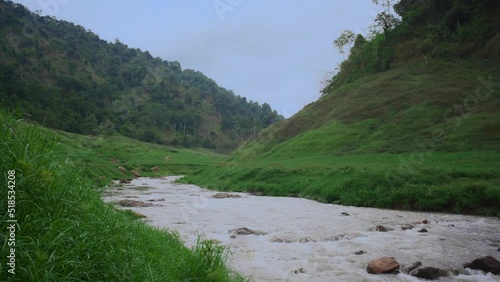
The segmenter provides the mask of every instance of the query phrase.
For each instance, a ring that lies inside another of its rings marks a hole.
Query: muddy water
[[[108,202],[127,199],[153,203],[153,207],[129,208],[147,216],[146,220],[149,224],[178,232],[187,246],[192,246],[199,235],[207,239],[213,239],[228,247],[232,254],[229,259],[230,267],[254,281],[423,281],[401,273],[397,275],[371,275],[366,272],[366,267],[370,260],[383,256],[393,257],[404,267],[420,260],[424,266],[432,266],[440,268],[463,269],[462,265],[479,257],[490,255],[500,260],[500,219],[444,214],[422,213],[331,205],[298,198],[262,197],[241,193],[230,193],[241,197],[217,199],[212,197],[216,192],[194,186],[173,183],[179,177],[167,177],[162,179],[140,178],[119,189],[109,188],[110,194],[103,199]],[[439,281],[500,281],[500,277],[471,270],[471,275],[459,275]],[[244,227],[257,231],[258,235],[235,235],[231,230]],[[379,225],[389,228],[389,232],[380,232],[373,229]],[[404,224],[412,224],[414,229],[402,230]],[[426,233],[418,232],[423,228],[428,229]],[[427,224],[417,223],[427,219]],[[365,252],[358,256],[357,251]]]

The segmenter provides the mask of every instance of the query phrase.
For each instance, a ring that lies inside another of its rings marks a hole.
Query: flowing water
[[[152,225],[177,231],[188,247],[192,246],[200,234],[203,238],[216,240],[231,250],[228,266],[253,281],[424,281],[402,273],[398,274],[373,275],[367,273],[366,266],[373,259],[384,256],[394,257],[403,268],[421,260],[423,265],[447,269],[463,269],[463,264],[487,255],[500,259],[500,220],[495,218],[350,207],[320,203],[305,199],[295,198],[255,196],[244,193],[230,193],[241,197],[235,198],[212,198],[217,192],[203,189],[197,186],[173,183],[179,177],[166,177],[161,179],[139,178],[121,188],[109,188],[104,200],[109,203],[125,199],[154,203],[154,206],[129,208],[146,216],[145,221]],[[500,277],[471,270],[471,275],[460,274],[440,281],[500,281]],[[233,230],[244,227],[253,230],[257,234],[237,235]],[[379,224],[390,230],[386,232],[380,232],[375,229]],[[401,230],[407,224],[411,224],[415,228]],[[420,232],[424,227],[429,232]],[[364,254],[354,254],[361,250]]]

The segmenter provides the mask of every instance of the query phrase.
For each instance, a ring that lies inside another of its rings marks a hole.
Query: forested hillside
[[[30,12],[22,5],[0,0],[0,106],[8,110],[19,109],[27,114],[27,118],[49,127],[82,134],[109,134],[117,132],[126,136],[149,142],[224,150],[233,149],[246,139],[262,129],[283,118],[267,104],[260,105],[221,87],[200,72],[182,68],[178,61],[171,62],[151,56],[150,52],[132,48],[117,40],[112,43],[102,40],[99,36],[79,25]]]

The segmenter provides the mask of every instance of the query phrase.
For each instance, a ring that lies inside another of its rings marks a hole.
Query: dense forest
[[[117,39],[111,43],[101,39],[93,32],[73,23],[31,12],[22,5],[8,1],[0,0],[0,106],[9,111],[18,110],[25,114],[25,118],[53,128],[81,134],[110,134],[117,133],[144,141],[189,147],[202,147],[221,150],[229,150],[238,146],[241,142],[262,129],[283,118],[266,103],[260,105],[219,86],[214,81],[198,71],[182,68],[179,62],[155,58],[147,51],[131,48]]]

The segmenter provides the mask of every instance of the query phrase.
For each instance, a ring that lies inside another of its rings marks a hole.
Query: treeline
[[[478,61],[497,60],[500,56],[500,6],[498,0],[445,0],[435,1],[413,0],[372,0],[387,10],[378,14],[373,24],[368,28],[366,36],[346,31],[333,42],[342,54],[344,48],[350,49],[349,57],[338,66],[336,73],[327,86],[321,91],[325,94],[331,90],[344,84],[351,83],[366,75],[388,70],[394,67],[414,62],[422,62],[426,63],[438,59],[456,60],[463,59],[470,59]]]
[[[144,141],[191,147],[203,147],[222,150],[235,148],[243,141],[260,130],[283,118],[267,104],[260,105],[221,87],[200,72],[182,68],[178,61],[171,62],[152,57],[148,51],[128,47],[117,39],[112,43],[103,40],[91,31],[73,23],[30,12],[22,5],[0,0],[0,101],[2,106],[9,110],[18,109],[28,114],[28,118],[50,127],[80,134],[111,134],[115,132]]]

